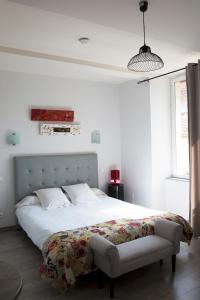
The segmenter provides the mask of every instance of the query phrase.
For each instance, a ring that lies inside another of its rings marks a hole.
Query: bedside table
[[[108,196],[122,200],[124,200],[124,185],[122,184],[108,184]]]

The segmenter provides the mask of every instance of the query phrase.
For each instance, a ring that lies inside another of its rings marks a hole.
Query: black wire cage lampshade
[[[144,44],[139,50],[139,54],[136,55],[131,58],[127,66],[128,69],[132,71],[141,72],[147,72],[157,70],[163,67],[164,66],[164,62],[163,61],[158,55],[151,52],[151,48],[150,47],[146,45],[145,36],[145,27],[144,16],[144,12],[146,12],[148,8],[148,1],[146,0],[141,0],[139,4],[140,8],[140,10],[143,14],[143,22],[144,40]]]

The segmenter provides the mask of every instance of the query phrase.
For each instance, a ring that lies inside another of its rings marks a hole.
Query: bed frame
[[[97,153],[79,153],[78,154],[48,155],[20,156],[14,157],[15,185],[15,199],[16,203],[20,201],[23,197],[31,194],[35,190],[43,188],[54,187],[59,187],[63,185],[67,185],[81,183],[87,183],[91,187],[98,187],[98,172]]]

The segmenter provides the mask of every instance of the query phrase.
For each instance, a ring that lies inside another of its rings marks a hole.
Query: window
[[[171,85],[172,91],[172,173],[173,177],[185,178],[189,178],[189,155],[188,132],[188,115],[187,96],[187,92],[186,81],[184,77],[179,77],[172,80],[172,87]]]

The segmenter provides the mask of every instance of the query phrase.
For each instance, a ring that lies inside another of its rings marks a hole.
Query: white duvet
[[[99,199],[98,203],[78,205],[70,205],[69,207],[59,208],[48,210],[43,209],[40,205],[36,205],[24,206],[16,209],[16,215],[21,226],[37,247],[42,250],[43,244],[48,237],[55,233],[60,231],[73,229],[91,225],[115,219],[124,218],[128,218],[137,219],[155,215],[161,214],[162,212],[135,205],[125,202],[106,196],[99,196],[98,199]]]

